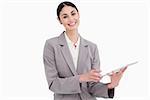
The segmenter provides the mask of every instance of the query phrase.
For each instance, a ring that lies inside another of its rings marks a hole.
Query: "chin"
[[[65,28],[68,30],[71,31],[78,29],[78,27],[76,26],[74,27]]]
[[[77,28],[70,28],[66,30],[72,31],[77,30]]]

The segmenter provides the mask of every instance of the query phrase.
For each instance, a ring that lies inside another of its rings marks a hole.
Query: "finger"
[[[111,75],[112,73],[112,76],[116,74],[116,72],[112,71]]]
[[[95,76],[101,76],[100,73],[99,73],[96,71],[91,71],[90,75]]]
[[[101,71],[102,70],[98,70],[92,69],[92,72],[100,73]]]
[[[99,81],[100,79],[100,77],[91,76],[90,79],[97,80]]]
[[[119,73],[124,73],[124,72],[127,68],[128,67],[123,67],[125,68],[120,69]]]
[[[103,76],[101,74],[94,72],[96,73],[92,73],[91,76],[96,77],[102,78],[101,77]]]
[[[126,72],[124,71],[129,67],[127,66],[124,68],[123,68],[122,72]]]
[[[92,80],[89,81],[98,82],[100,81],[98,80],[90,79]]]
[[[117,74],[118,77],[121,77],[123,74],[122,68]]]
[[[96,72],[94,72],[90,75],[96,76],[100,76],[100,74]]]
[[[113,77],[114,76],[118,75],[122,73],[121,70],[120,71],[114,72],[112,72]]]
[[[115,74],[113,70],[112,72],[107,74],[107,75],[112,76]]]
[[[103,72],[101,70],[97,70],[98,74],[99,73]]]
[[[90,69],[92,70],[89,72],[95,73],[93,72],[98,72],[94,69]]]

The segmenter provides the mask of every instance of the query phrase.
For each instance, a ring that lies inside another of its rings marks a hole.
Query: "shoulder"
[[[58,36],[51,38],[46,40],[46,44],[48,44],[52,46],[57,46],[58,44],[62,44],[64,41],[65,37],[64,36],[64,32],[62,33]]]
[[[46,44],[52,45],[56,45],[58,42],[58,36],[56,37],[50,38],[46,40]]]
[[[97,47],[96,43],[90,41],[86,39],[83,39],[86,44],[87,44],[90,49],[92,49],[92,50],[97,48]]]
[[[44,50],[54,50],[54,49],[58,43],[58,37],[52,37],[54,38],[50,38],[45,41]]]

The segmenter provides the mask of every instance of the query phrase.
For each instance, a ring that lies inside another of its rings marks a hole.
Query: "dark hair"
[[[70,6],[76,9],[78,13],[78,10],[76,6],[71,2],[67,1],[63,1],[65,2],[61,2],[58,6],[57,11],[57,16],[60,21],[60,17],[59,16],[61,11],[64,6]]]

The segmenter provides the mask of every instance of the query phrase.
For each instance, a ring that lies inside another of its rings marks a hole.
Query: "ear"
[[[61,25],[62,23],[58,17],[57,20],[58,20]]]

